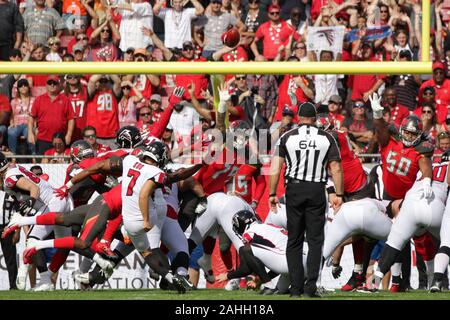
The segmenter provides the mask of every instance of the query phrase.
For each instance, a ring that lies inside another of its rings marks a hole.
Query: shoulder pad
[[[429,154],[433,153],[434,149],[434,146],[428,141],[424,140],[419,143],[419,144],[415,146],[415,150],[420,154]]]
[[[333,130],[329,132],[333,138],[337,141],[338,140],[339,132],[340,131],[334,130]]]

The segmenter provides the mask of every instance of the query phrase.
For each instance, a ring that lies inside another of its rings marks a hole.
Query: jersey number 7
[[[133,192],[133,189],[139,176],[140,176],[141,172],[130,168],[127,174],[128,177],[131,177],[131,179],[128,185],[126,195],[128,196],[132,196]]]

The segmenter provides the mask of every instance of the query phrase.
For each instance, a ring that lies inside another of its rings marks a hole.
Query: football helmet
[[[324,113],[320,113],[319,115],[318,113],[316,120],[316,124],[317,128],[321,129],[325,131],[330,131],[334,129],[334,120],[327,115],[329,114]]]
[[[78,163],[79,163],[83,160],[88,158],[92,158],[96,155],[92,147],[87,141],[82,140],[78,140],[74,142],[73,142],[70,149],[70,156],[73,162],[77,164]]]
[[[163,168],[165,167],[169,159],[168,158],[167,148],[166,148],[165,144],[160,141],[154,141],[147,146],[145,146],[145,147],[140,154],[141,161],[142,161],[147,157],[148,157],[155,161],[158,165],[158,167]]]
[[[116,141],[117,145],[121,148],[134,148],[140,145],[143,141],[140,132],[136,127],[132,126],[127,126],[120,128],[116,136]]]
[[[403,119],[400,129],[400,137],[404,146],[408,147],[413,146],[420,142],[421,137],[423,132],[423,128],[421,120],[415,115],[410,115]]]
[[[245,233],[249,226],[255,222],[259,222],[259,220],[255,214],[252,211],[248,210],[241,210],[234,214],[233,218],[232,219],[232,228],[236,235],[240,237]]]
[[[232,133],[233,137],[233,147],[238,150],[243,149],[248,143],[250,135],[251,128],[249,124],[245,121],[239,120],[237,120],[232,122],[229,126],[230,132]]]
[[[448,150],[446,150],[443,154],[441,158],[441,163],[450,161],[450,149]]]

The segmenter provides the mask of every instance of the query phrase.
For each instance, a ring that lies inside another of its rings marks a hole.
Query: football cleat
[[[103,241],[98,242],[95,249],[96,249],[96,251],[102,255],[106,256],[107,258],[114,259],[118,257],[117,254],[112,251],[110,247],[110,243],[109,241],[105,241],[101,240]]]
[[[83,284],[85,285],[90,283],[89,278],[89,272],[85,273],[75,273],[75,272],[72,274],[75,281],[80,284],[80,288],[81,286],[81,284]]]
[[[434,279],[429,290],[430,293],[442,292],[442,281],[436,281]]]
[[[188,280],[187,276],[184,276],[180,274],[177,274],[177,275],[180,279],[182,284],[186,290],[193,290],[195,288],[193,284]]]
[[[396,293],[400,292],[400,288],[399,284],[397,284],[393,283],[391,286],[389,291],[392,293]]]
[[[35,292],[54,291],[56,289],[52,283],[44,283],[38,285],[34,288],[31,290]]]
[[[16,280],[16,285],[19,290],[25,290],[28,273],[31,267],[31,264],[21,264],[19,268],[18,267],[18,272]]]
[[[184,278],[182,276],[175,274],[172,279],[172,283],[174,287],[178,292],[178,293],[183,294],[186,292],[186,288],[185,287],[182,279],[180,278]]]
[[[228,281],[224,288],[228,291],[239,290],[240,286],[240,279],[232,279]]]
[[[364,276],[355,272],[353,272],[351,277],[348,281],[341,289],[341,291],[345,291],[347,292],[356,290],[360,285],[361,287],[364,281]]]
[[[204,254],[203,256],[199,258],[197,262],[204,272],[206,281],[210,283],[214,283],[215,281],[215,277],[213,273],[212,266],[211,257],[210,255],[206,255]]]

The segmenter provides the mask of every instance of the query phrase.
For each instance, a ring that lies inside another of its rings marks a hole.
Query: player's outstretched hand
[[[383,116],[383,112],[384,108],[381,105],[381,95],[380,98],[376,92],[370,97],[369,95],[369,101],[370,99],[371,106],[373,113],[373,118],[376,119],[381,119]]]
[[[228,273],[222,273],[218,275],[215,278],[217,282],[221,282],[228,281],[227,274]]]
[[[225,102],[229,101],[231,98],[231,96],[229,92],[229,89],[226,83],[224,83],[219,86],[219,95],[220,101]]]
[[[144,221],[143,226],[143,230],[146,232],[150,231],[153,227],[153,225],[148,221]]]
[[[18,208],[21,215],[26,216],[32,216],[36,214],[36,211],[33,207],[36,201],[37,200],[31,197],[27,199],[19,201],[19,205]]]
[[[69,188],[65,185],[59,188],[55,189],[53,193],[55,194],[57,198],[61,199],[61,200],[67,197],[69,193]]]
[[[179,86],[175,88],[172,94],[169,99],[170,104],[175,105],[180,103],[184,94],[185,90],[185,88],[181,86]]]

